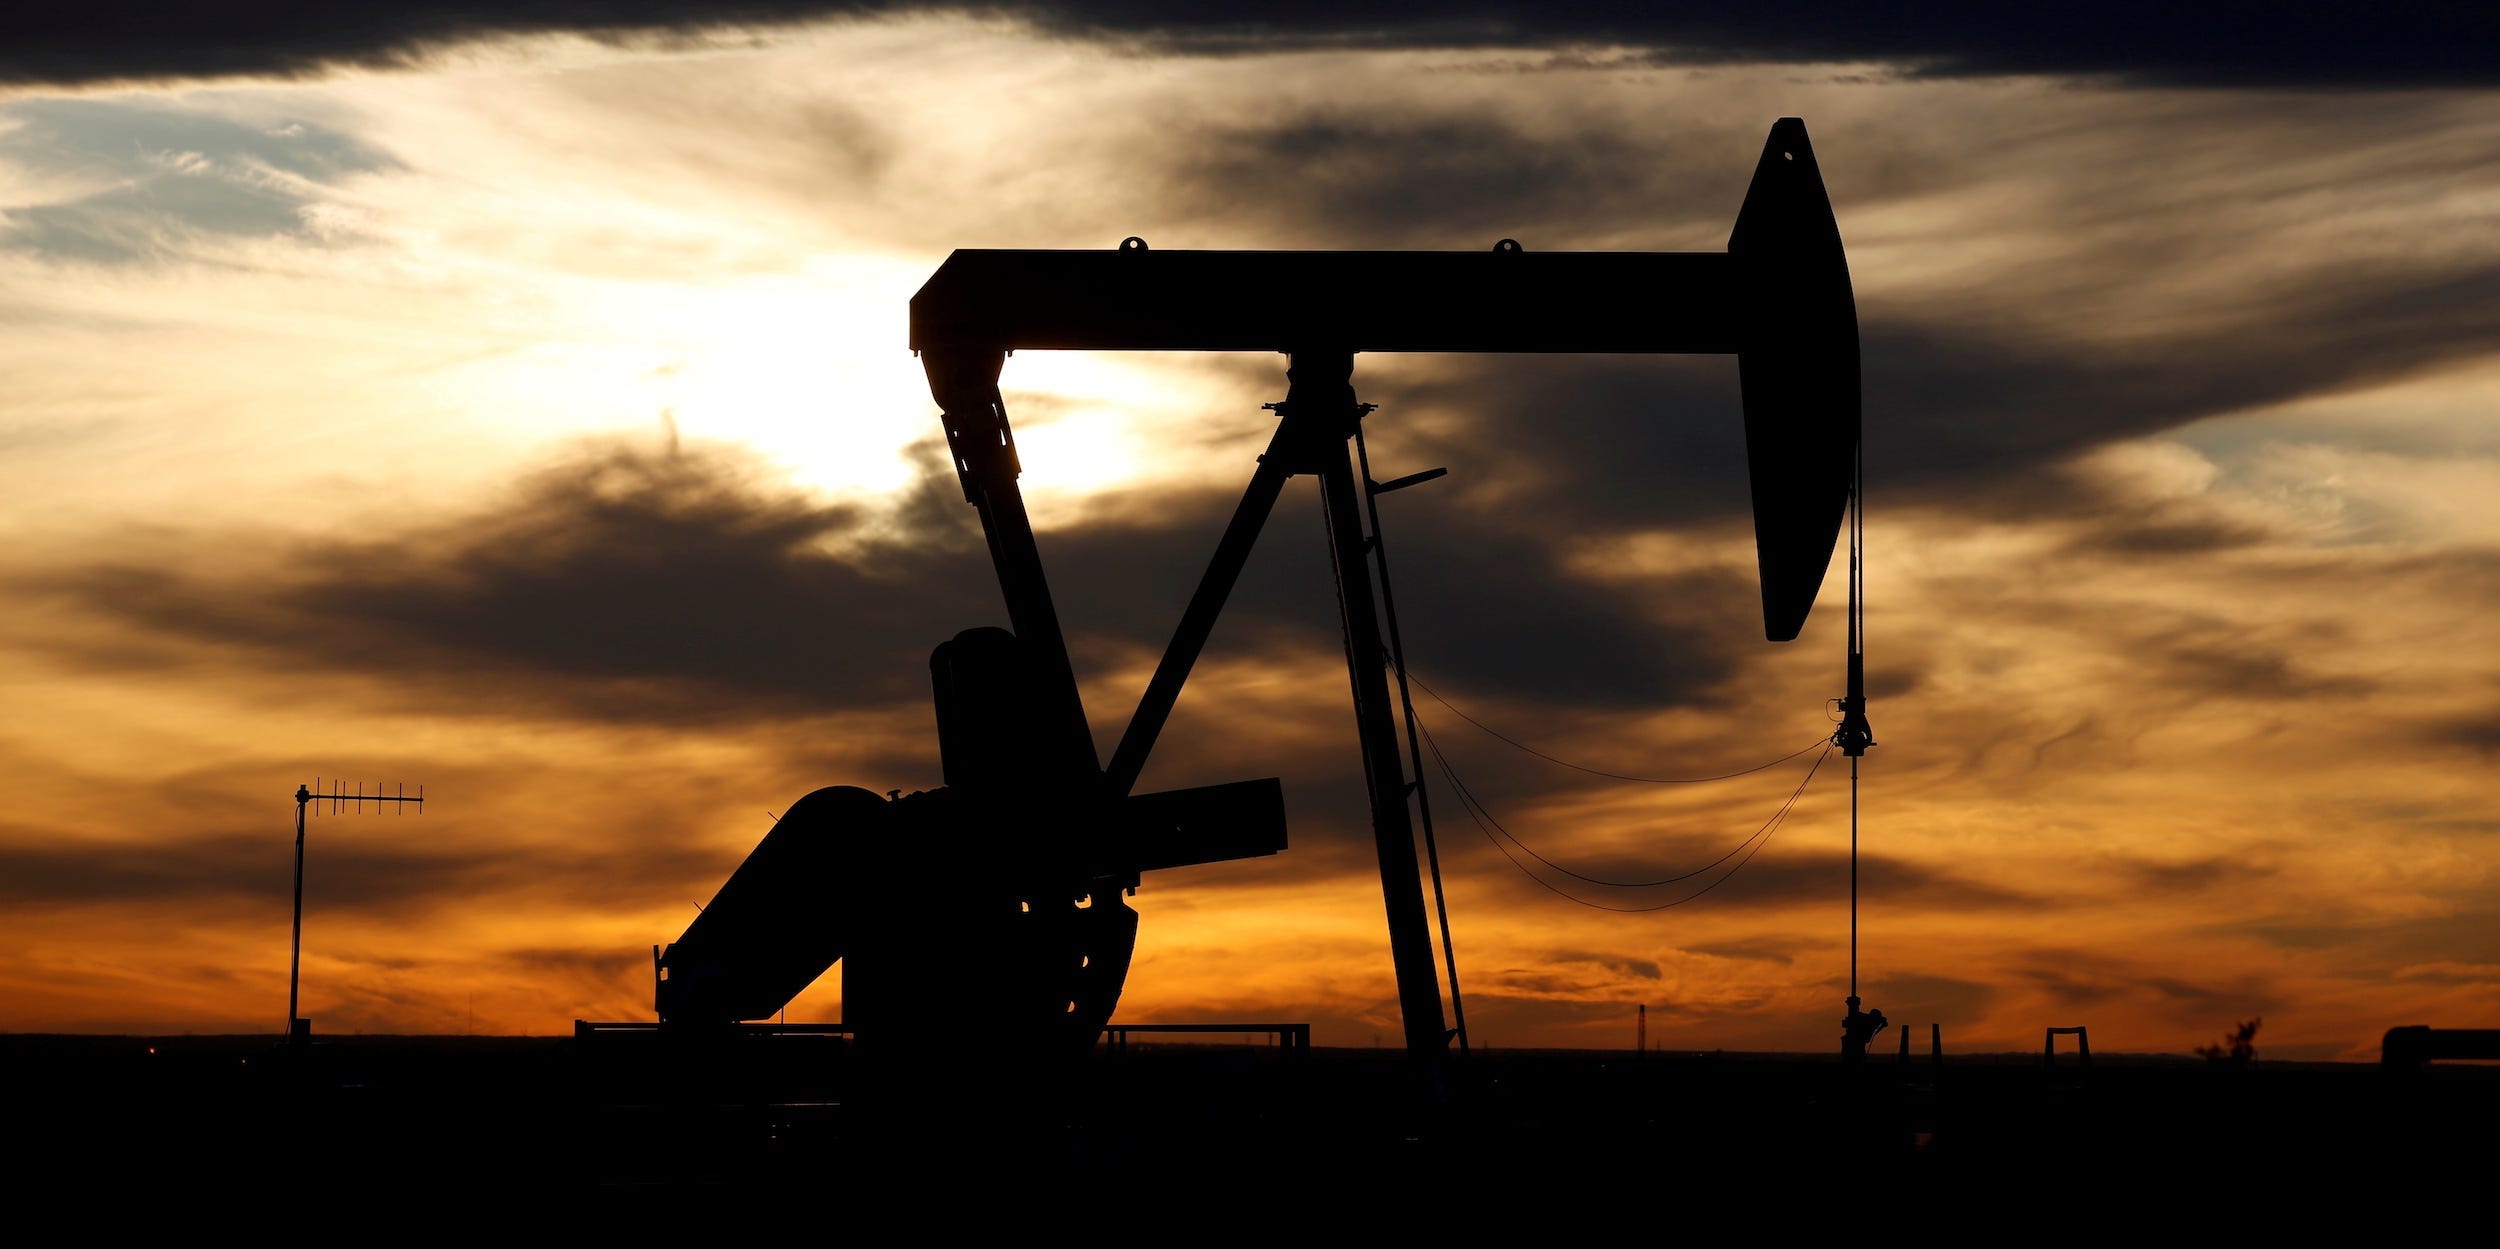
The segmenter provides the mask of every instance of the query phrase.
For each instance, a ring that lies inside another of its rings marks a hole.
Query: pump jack
[[[821,789],[796,802],[660,960],[657,1004],[665,1028],[696,1031],[769,1016],[841,958],[845,1014],[862,1056],[918,1065],[971,1054],[963,1001],[979,1002],[987,1053],[1069,1057],[1092,1045],[1115,1008],[1133,951],[1138,917],[1122,900],[1149,870],[1272,854],[1286,847],[1281,784],[1274,778],[1132,797],[1131,791],[1266,519],[1291,476],[1317,476],[1331,547],[1406,1044],[1420,1068],[1436,1075],[1447,1043],[1370,572],[1361,512],[1366,490],[1347,447],[1370,406],[1356,402],[1350,371],[1361,351],[1737,354],[1767,638],[1795,639],[1824,579],[1850,494],[1860,433],[1855,309],[1838,228],[1801,120],[1773,126],[1724,253],[1530,253],[1507,239],[1486,253],[1155,251],[1133,238],[1114,251],[956,250],[912,299],[910,347],[921,357],[965,497],[980,515],[1013,630],[972,629],[937,647],[931,661],[944,787],[892,798],[850,786]],[[1285,353],[1289,383],[1274,435],[1108,765],[1100,763],[1019,488],[1016,446],[997,380],[1015,350],[1231,350]]]

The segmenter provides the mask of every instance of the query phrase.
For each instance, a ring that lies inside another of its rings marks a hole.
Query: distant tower
[[[1641,1004],[1637,1007],[1636,1026],[1636,1054],[1646,1054],[1646,1004]]]
[[[294,795],[297,806],[294,849],[293,919],[291,941],[287,1038],[290,1045],[310,1042],[310,1020],[299,1017],[300,957],[303,909],[304,871],[307,808],[317,800],[328,802],[333,813],[344,811],[351,800],[360,814],[366,801],[377,803],[377,810],[388,809],[403,814],[411,803],[421,815],[425,799],[422,784],[418,796],[407,797],[401,784],[396,795],[387,795],[378,784],[373,795],[365,795],[362,782],[354,794],[345,793],[338,782],[324,787],[318,777],[312,786],[300,785]]]

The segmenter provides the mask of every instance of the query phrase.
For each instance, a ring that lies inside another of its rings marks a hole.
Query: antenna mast
[[[350,812],[362,813],[365,802],[377,803],[376,811],[386,809],[403,814],[411,803],[421,815],[425,798],[423,784],[415,796],[406,795],[404,782],[388,793],[377,783],[372,794],[367,794],[362,781],[352,795],[343,789],[344,782],[332,781],[326,791],[319,777],[310,787],[300,784],[294,795],[296,806],[293,904],[287,1036],[290,1043],[309,1043],[310,1021],[299,1016],[300,962],[306,821],[307,808],[316,801],[328,801],[334,814]]]

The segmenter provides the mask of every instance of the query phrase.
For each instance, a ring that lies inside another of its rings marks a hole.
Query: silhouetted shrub
[[[2197,1047],[2194,1052],[2215,1066],[2246,1067],[2253,1064],[2256,1051],[2252,1041],[2262,1022],[2262,1016],[2239,1023],[2218,1045]]]

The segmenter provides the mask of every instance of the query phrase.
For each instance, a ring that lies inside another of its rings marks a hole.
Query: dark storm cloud
[[[2231,3],[2186,7],[2134,1],[2008,6],[1968,0],[1898,9],[1811,0],[1776,5],[1706,2],[1635,6],[1495,0],[1162,4],[1137,0],[924,4],[854,0],[716,0],[700,4],[537,0],[486,7],[439,3],[323,4],[284,0],[255,4],[116,0],[25,9],[0,34],[0,81],[64,83],[122,78],[310,73],[335,65],[390,66],[416,59],[436,45],[497,35],[560,31],[619,36],[915,11],[967,11],[1020,16],[1060,32],[1219,52],[1319,46],[1420,47],[1618,45],[1652,50],[1666,63],[1878,61],[1925,75],[2106,74],[2144,82],[2245,85],[2478,85],[2500,78],[2487,49],[2500,40],[2500,18],[2485,4],[2436,3],[2377,8]]]
[[[2112,154],[2085,148],[2081,162],[2052,162],[2034,172],[2077,191],[2076,202],[2044,208],[2038,229],[2096,236],[2114,213],[2130,221],[2128,246],[2105,257],[2063,256],[1994,273],[1979,302],[2015,305],[2026,288],[2088,320],[2174,313],[2146,304],[2145,281],[2176,265],[2263,278],[2264,293],[2169,334],[2057,341],[1954,308],[1872,299],[1861,311],[1870,467],[1890,504],[1936,502],[1993,512],[2104,511],[2102,531],[2078,541],[2114,553],[2163,554],[2215,549],[2255,538],[2247,524],[2188,514],[2148,515],[2038,471],[2092,447],[2249,409],[2405,377],[2482,356],[2500,333],[2500,266],[2439,260],[2245,255],[2213,238],[2215,204],[2188,187],[2172,195]],[[1532,221],[1545,233],[1530,246],[1609,246],[1627,227],[1715,243],[1742,194],[1743,162],[1696,157],[1748,141],[1707,134],[1675,150],[1645,145],[1604,127],[1552,133],[1506,117],[1297,114],[1262,129],[1218,128],[1173,160],[1175,192],[1187,201],[1194,188],[1293,184],[1307,190],[1274,207],[1291,236],[1360,245],[1473,246]],[[1370,364],[1357,377],[1365,397],[1383,404],[1384,443],[1421,462],[1449,463],[1524,511],[1596,525],[1641,527],[1741,514],[1746,505],[1741,401],[1731,360],[1713,358],[1447,356],[1420,365]],[[1973,168],[1879,137],[1853,190],[1859,210],[1964,189]],[[2232,125],[2232,110],[2217,106],[2178,120],[2184,126]],[[1239,217],[1239,201],[1208,201],[1207,213]],[[1254,236],[1275,226],[1264,216],[1239,225]],[[1418,412],[1443,418],[1410,432]],[[2404,123],[2373,111],[2374,127]],[[2427,166],[2405,176],[2450,177]]]
[[[709,452],[663,455],[611,447],[533,475],[491,510],[373,542],[320,544],[291,552],[257,577],[218,579],[164,566],[104,565],[54,578],[48,589],[158,635],[229,644],[271,661],[427,677],[463,686],[479,708],[505,709],[544,702],[662,720],[821,712],[904,697],[925,688],[925,650],[958,628],[989,617],[975,555],[960,544],[910,545],[871,537],[861,512],[748,482],[745,465]]]
[[[1888,215],[1897,257],[1909,205],[2040,200],[2022,219],[1992,220],[1969,245],[2009,258],[1952,289],[1859,280],[1868,469],[1887,506],[1940,503],[1996,515],[2103,512],[2079,545],[2116,554],[2188,554],[2253,541],[2251,526],[2209,516],[2145,513],[2043,472],[2086,450],[2223,416],[2417,376],[2485,356],[2500,337],[2500,266],[2469,251],[2386,247],[2369,228],[2373,186],[2416,186],[2432,197],[2491,166],[2490,139],[2432,100],[2380,96],[2334,111],[2251,96],[2171,100],[2098,129],[2043,126],[2033,114],[1967,136],[2003,155],[1980,160],[1904,129],[1836,123],[1827,165],[1843,226]],[[1356,110],[1318,104],[1255,123],[1210,119],[1162,155],[1164,197],[1193,231],[1260,245],[1480,248],[1507,234],[1539,249],[1721,246],[1745,189],[1757,126],[1703,115],[1666,132],[1564,113],[1420,108],[1391,102]],[[1741,398],[1730,358],[1459,356],[1363,362],[1357,388],[1381,405],[1382,444],[1424,463],[1447,463],[1527,511],[1584,524],[1635,528],[1742,514],[1747,502]],[[2269,248],[2256,241],[2300,224],[2266,209],[2271,199],[2323,196],[2319,218],[2365,222],[2354,248]],[[2218,160],[2178,134],[2244,132],[2247,144]],[[2456,142],[2387,156],[2401,135],[2453,131]],[[1962,243],[1914,235],[1929,263],[1950,262]],[[2201,287],[2245,292],[2229,301],[2178,295]],[[2162,333],[2106,333],[2146,321],[2166,325]],[[1240,189],[1290,187],[1293,194],[1242,194]]]
[[[401,67],[444,45],[504,35],[573,31],[595,36],[683,32],[718,26],[781,22],[909,7],[884,4],[737,2],[691,5],[639,0],[603,3],[551,0],[484,6],[429,2],[378,4],[283,0],[266,3],[181,3],[168,0],[108,0],[81,6],[48,5],[13,13],[0,31],[0,82],[62,83],[161,78],[209,78],[240,75],[302,76],[340,67]]]
[[[216,897],[272,898],[284,895],[289,882],[287,862],[271,852],[270,839],[237,836],[140,847],[102,846],[38,838],[44,834],[10,828],[6,845],[0,847],[0,895],[15,906],[71,906],[124,901],[158,902]],[[443,883],[423,876],[411,883],[419,892]],[[359,890],[360,900],[373,900],[370,891]],[[370,881],[364,872],[350,877]]]
[[[2242,975],[2220,984],[2150,973],[2135,963],[2081,950],[2039,950],[2011,974],[2067,1007],[2089,1007],[2115,1001],[2128,1001],[2147,1006],[2165,1018],[2182,1021],[2213,1019],[2252,1012],[2272,1013],[2284,1005],[2280,989],[2265,975]]]
[[[2485,356],[2500,333],[2500,264],[2303,273],[2270,297],[2245,303],[2232,323],[2119,346],[2050,348],[1995,340],[1985,333],[1873,321],[1866,326],[1864,347],[1870,475],[1879,472],[1913,498],[1967,490],[1985,479],[2057,460],[2089,447],[2311,395],[2361,388]]]
[[[1642,708],[1716,701],[1748,656],[1762,652],[1759,595],[1749,569],[1707,568],[1632,578],[1608,586],[1562,564],[1574,534],[1554,513],[1507,506],[1464,511],[1457,500],[1425,502],[1395,495],[1382,505],[1407,651],[1415,670],[1433,673],[1445,692],[1587,708]]]
[[[2317,394],[2358,388],[2483,357],[2500,338],[2500,265],[2327,276],[2289,295],[2245,308],[2246,320],[2169,339],[2104,346],[2013,341],[1984,330],[1870,316],[1861,329],[1869,472],[1887,506],[1931,505],[2012,515],[2099,513],[2105,531],[2083,543],[2119,553],[2166,554],[2214,549],[2249,540],[2248,527],[2216,518],[2142,512],[2046,472],[2089,448]],[[1518,511],[1597,525],[1643,527],[1743,515],[1748,504],[1741,399],[1731,361],[1674,357],[1434,357],[1430,369],[1357,380],[1389,425],[1416,409],[1465,412],[1415,439],[1415,458],[1457,465],[1516,497]]]
[[[2443,721],[2433,726],[2432,739],[2442,744],[2464,748],[2485,756],[2500,753],[2500,711],[2485,715],[2459,717]]]
[[[1849,856],[1820,850],[1788,850],[1773,844],[1729,877],[1715,872],[1678,885],[1649,889],[1604,889],[1572,880],[1521,856],[1545,880],[1579,899],[1614,907],[1657,906],[1680,897],[1695,897],[1714,910],[1811,909],[1845,900],[1849,882]],[[1861,882],[1867,893],[1932,914],[2046,908],[2056,905],[2056,898],[1982,882],[1944,869],[1883,856],[1865,855],[1860,858]],[[1493,873],[1508,904],[1527,912],[1552,914],[1572,904],[1527,878],[1471,829],[1466,843],[1445,831],[1444,867],[1457,864],[1472,872]],[[1563,861],[1577,871],[1592,866],[1566,857]],[[1724,879],[1703,895],[1695,889]],[[1653,914],[1674,915],[1674,907]]]
[[[584,781],[582,772],[499,758],[479,764],[438,759],[422,770],[433,783],[429,810],[419,816],[331,813],[317,803],[308,822],[304,897],[309,911],[409,925],[446,915],[526,916],[596,909],[673,908],[689,918],[770,823],[754,776],[649,764]],[[214,766],[163,776],[111,809],[79,816],[78,824],[141,830],[132,836],[101,837],[70,827],[27,821],[0,825],[0,912],[53,916],[61,929],[90,928],[136,914],[157,925],[283,922],[293,875],[284,812],[268,799],[301,776],[299,758],[228,758]],[[435,966],[439,955],[401,950],[355,957],[378,966],[404,957],[406,967]],[[554,783],[581,791],[559,802],[539,801]],[[796,787],[771,794],[772,806],[788,800]],[[347,763],[372,762],[350,751]]]
[[[1986,1015],[2002,994],[1995,985],[1941,976],[1904,974],[1871,978],[1864,996],[1871,1007],[1882,1009],[1897,1027],[1908,1028],[1915,1022],[1972,1021]]]
[[[2124,997],[2129,987],[2115,981],[2077,976],[2055,966],[2034,966],[2018,973],[2021,978],[2065,1005],[2076,1007],[2088,1007]]]
[[[2453,964],[2448,966],[2432,965],[2408,968],[2398,973],[2399,979],[2445,985],[2470,986],[2489,986],[2500,980],[2500,975],[2491,967],[2466,964]]]
[[[2441,899],[2443,913],[2399,917],[2358,909],[2326,909],[2270,916],[2215,930],[2218,934],[2255,938],[2282,948],[2332,957],[2347,970],[2368,975],[2384,975],[2387,968],[2429,963],[2500,966],[2500,892],[2485,888],[2451,893]]]
[[[317,860],[307,867],[313,907],[373,916],[465,906],[486,895],[509,895],[606,905],[663,899],[686,891],[686,881],[716,881],[729,863],[720,855],[655,839],[622,838],[569,851],[523,845],[433,843],[414,851],[403,842],[326,836]],[[281,912],[293,879],[285,842],[260,829],[122,845],[70,838],[40,830],[12,829],[0,844],[0,900],[13,908],[91,908],[128,904],[191,917],[224,910],[263,915]]]
[[[2245,643],[2224,645],[2173,644],[2167,658],[2173,670],[2172,687],[2227,692],[2238,697],[2303,701],[2353,696],[2370,692],[2371,683],[2357,678],[2321,676],[2303,671],[2299,656]]]
[[[2110,555],[2125,558],[2142,557],[2201,556],[2258,545],[2272,536],[2264,527],[2246,520],[2200,512],[2176,505],[2147,508],[2139,503],[2125,512],[2107,517],[2102,525],[2072,544],[2074,553]]]
[[[1662,980],[1663,970],[1655,960],[1624,955],[1580,950],[1557,950],[1546,955],[1546,962],[1556,964],[1587,964],[1597,966],[1621,976],[1650,980]]]
[[[205,535],[184,560],[101,564],[21,582],[20,589],[140,627],[143,636],[60,637],[55,644],[96,668],[160,668],[184,661],[147,638],[211,643],[285,671],[310,666],[430,682],[428,704],[438,709],[569,711],[670,723],[801,715],[925,701],[928,649],[964,627],[1004,622],[992,574],[950,474],[933,462],[900,513],[912,529],[775,484],[728,450],[657,453],[610,445],[529,476],[491,508],[382,539],[267,553],[249,573],[203,574],[240,543]],[[1423,593],[1471,603],[1464,618],[1415,630],[1437,667],[1460,686],[1532,697],[1644,703],[1698,698],[1732,670],[1732,626],[1680,622],[1652,605],[1694,587],[1678,581],[1633,592],[1576,578],[1532,535],[1456,516],[1400,549]],[[1187,499],[1042,535],[1057,598],[1080,656],[1159,651],[1221,525],[1223,499]],[[1328,654],[1339,637],[1316,527],[1307,514],[1279,518],[1228,610],[1215,654]],[[1729,578],[1701,578],[1734,619],[1747,610],[1747,594]],[[1308,506],[1307,488],[1289,494],[1290,511]],[[1484,568],[1503,569],[1499,585],[1481,584]]]
[[[1240,215],[1242,187],[1291,185],[1291,193],[1261,207],[1259,225],[1290,227],[1289,237],[1339,238],[1373,247],[1486,247],[1533,224],[1539,236],[1520,241],[1534,247],[1635,219],[1711,219],[1741,200],[1751,167],[1738,162],[1701,176],[1661,180],[1659,145],[1638,136],[1601,132],[1574,134],[1564,143],[1496,116],[1410,117],[1314,112],[1255,127],[1217,123],[1193,138],[1168,169],[1167,195],[1196,221]],[[1677,136],[1702,147],[1688,129]]]
[[[1860,856],[1860,879],[1865,892],[1933,913],[1968,912],[2011,909],[2048,910],[2059,903],[2055,896],[1989,883],[1942,868],[1881,855],[1867,854]],[[1849,859],[1845,852],[1785,850],[1775,847],[1758,856],[1724,886],[1708,896],[1732,905],[1803,906],[1834,902],[1846,896],[1849,877]]]
[[[503,951],[498,961],[518,977],[555,986],[558,993],[569,993],[587,1001],[601,1003],[605,1018],[632,1018],[648,1009],[652,992],[652,962],[643,950],[564,947],[528,947]]]
[[[1432,359],[1430,369],[1361,382],[1365,398],[1383,404],[1379,423],[1392,427],[1417,410],[1464,414],[1416,435],[1408,454],[1418,462],[1455,465],[1451,489],[1508,498],[1510,512],[1613,527],[1641,528],[1744,515],[1749,499],[1741,408],[1733,359],[1658,357],[1445,356]]]
[[[2250,861],[2244,854],[2172,861],[2140,860],[2123,863],[2121,870],[2131,880],[2130,893],[2198,893],[2217,888],[2243,889],[2257,886],[2275,877],[2279,871],[2270,864]]]
[[[1757,938],[1695,945],[1687,947],[1689,953],[1732,960],[1766,962],[1781,966],[1792,966],[1795,960],[1795,949],[1788,943],[1774,939]]]
[[[1158,4],[1145,0],[1072,0],[1041,8],[1055,24],[1083,30],[1157,35],[1182,43],[1244,50],[1312,42],[1364,46],[1566,45],[1611,44],[1658,48],[1667,63],[1875,61],[1929,75],[2110,74],[2144,82],[2247,85],[2473,85],[2500,80],[2482,50],[2500,33],[2500,17],[2472,3],[2437,3],[2390,8],[2276,5],[2251,0],[2187,7],[2137,0],[2004,6],[1980,0],[1874,7],[1837,0],[1750,4],[1727,0],[1628,6],[1610,3],[1459,0],[1420,2]]]

